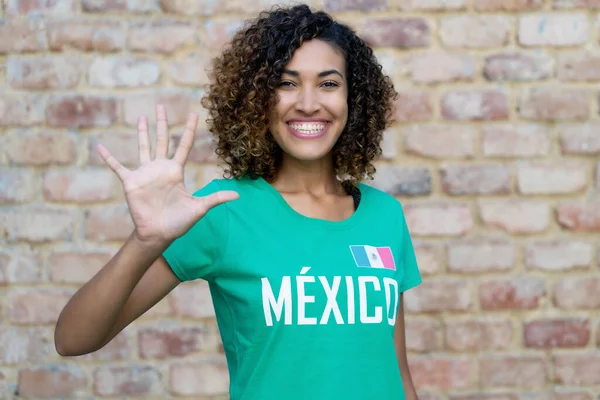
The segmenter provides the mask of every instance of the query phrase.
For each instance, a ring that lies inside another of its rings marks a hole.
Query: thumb
[[[204,214],[214,207],[218,205],[226,202],[235,200],[239,198],[239,194],[234,191],[224,190],[222,191],[218,191],[209,195],[202,197],[197,198],[199,205],[200,213]]]

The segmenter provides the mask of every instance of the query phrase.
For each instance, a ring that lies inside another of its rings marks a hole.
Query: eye
[[[279,81],[278,87],[290,87],[294,86],[294,83],[290,81],[285,80],[280,82]]]
[[[339,86],[339,84],[337,82],[333,81],[325,81],[321,86],[328,88],[334,88]]]

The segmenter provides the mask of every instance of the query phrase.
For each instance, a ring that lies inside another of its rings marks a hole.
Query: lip
[[[289,132],[294,136],[301,139],[314,139],[319,138],[326,134],[331,124],[327,120],[305,119],[304,120],[298,119],[294,119],[296,120],[289,121],[286,125]],[[318,122],[325,123],[325,126],[323,130],[317,134],[305,134],[296,130],[292,128],[290,124],[295,122]]]

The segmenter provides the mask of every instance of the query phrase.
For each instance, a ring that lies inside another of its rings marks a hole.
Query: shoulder
[[[385,192],[382,190],[370,185],[367,183],[360,183],[359,186],[361,192],[370,204],[380,209],[383,213],[392,212],[402,212],[402,205],[400,201],[390,194]]]

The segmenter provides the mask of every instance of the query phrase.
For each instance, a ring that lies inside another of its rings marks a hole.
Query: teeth
[[[293,123],[295,124],[290,124],[291,127],[296,130],[300,132],[309,134],[313,133],[317,133],[321,131],[325,128],[325,124],[321,123],[311,123],[299,124]]]

